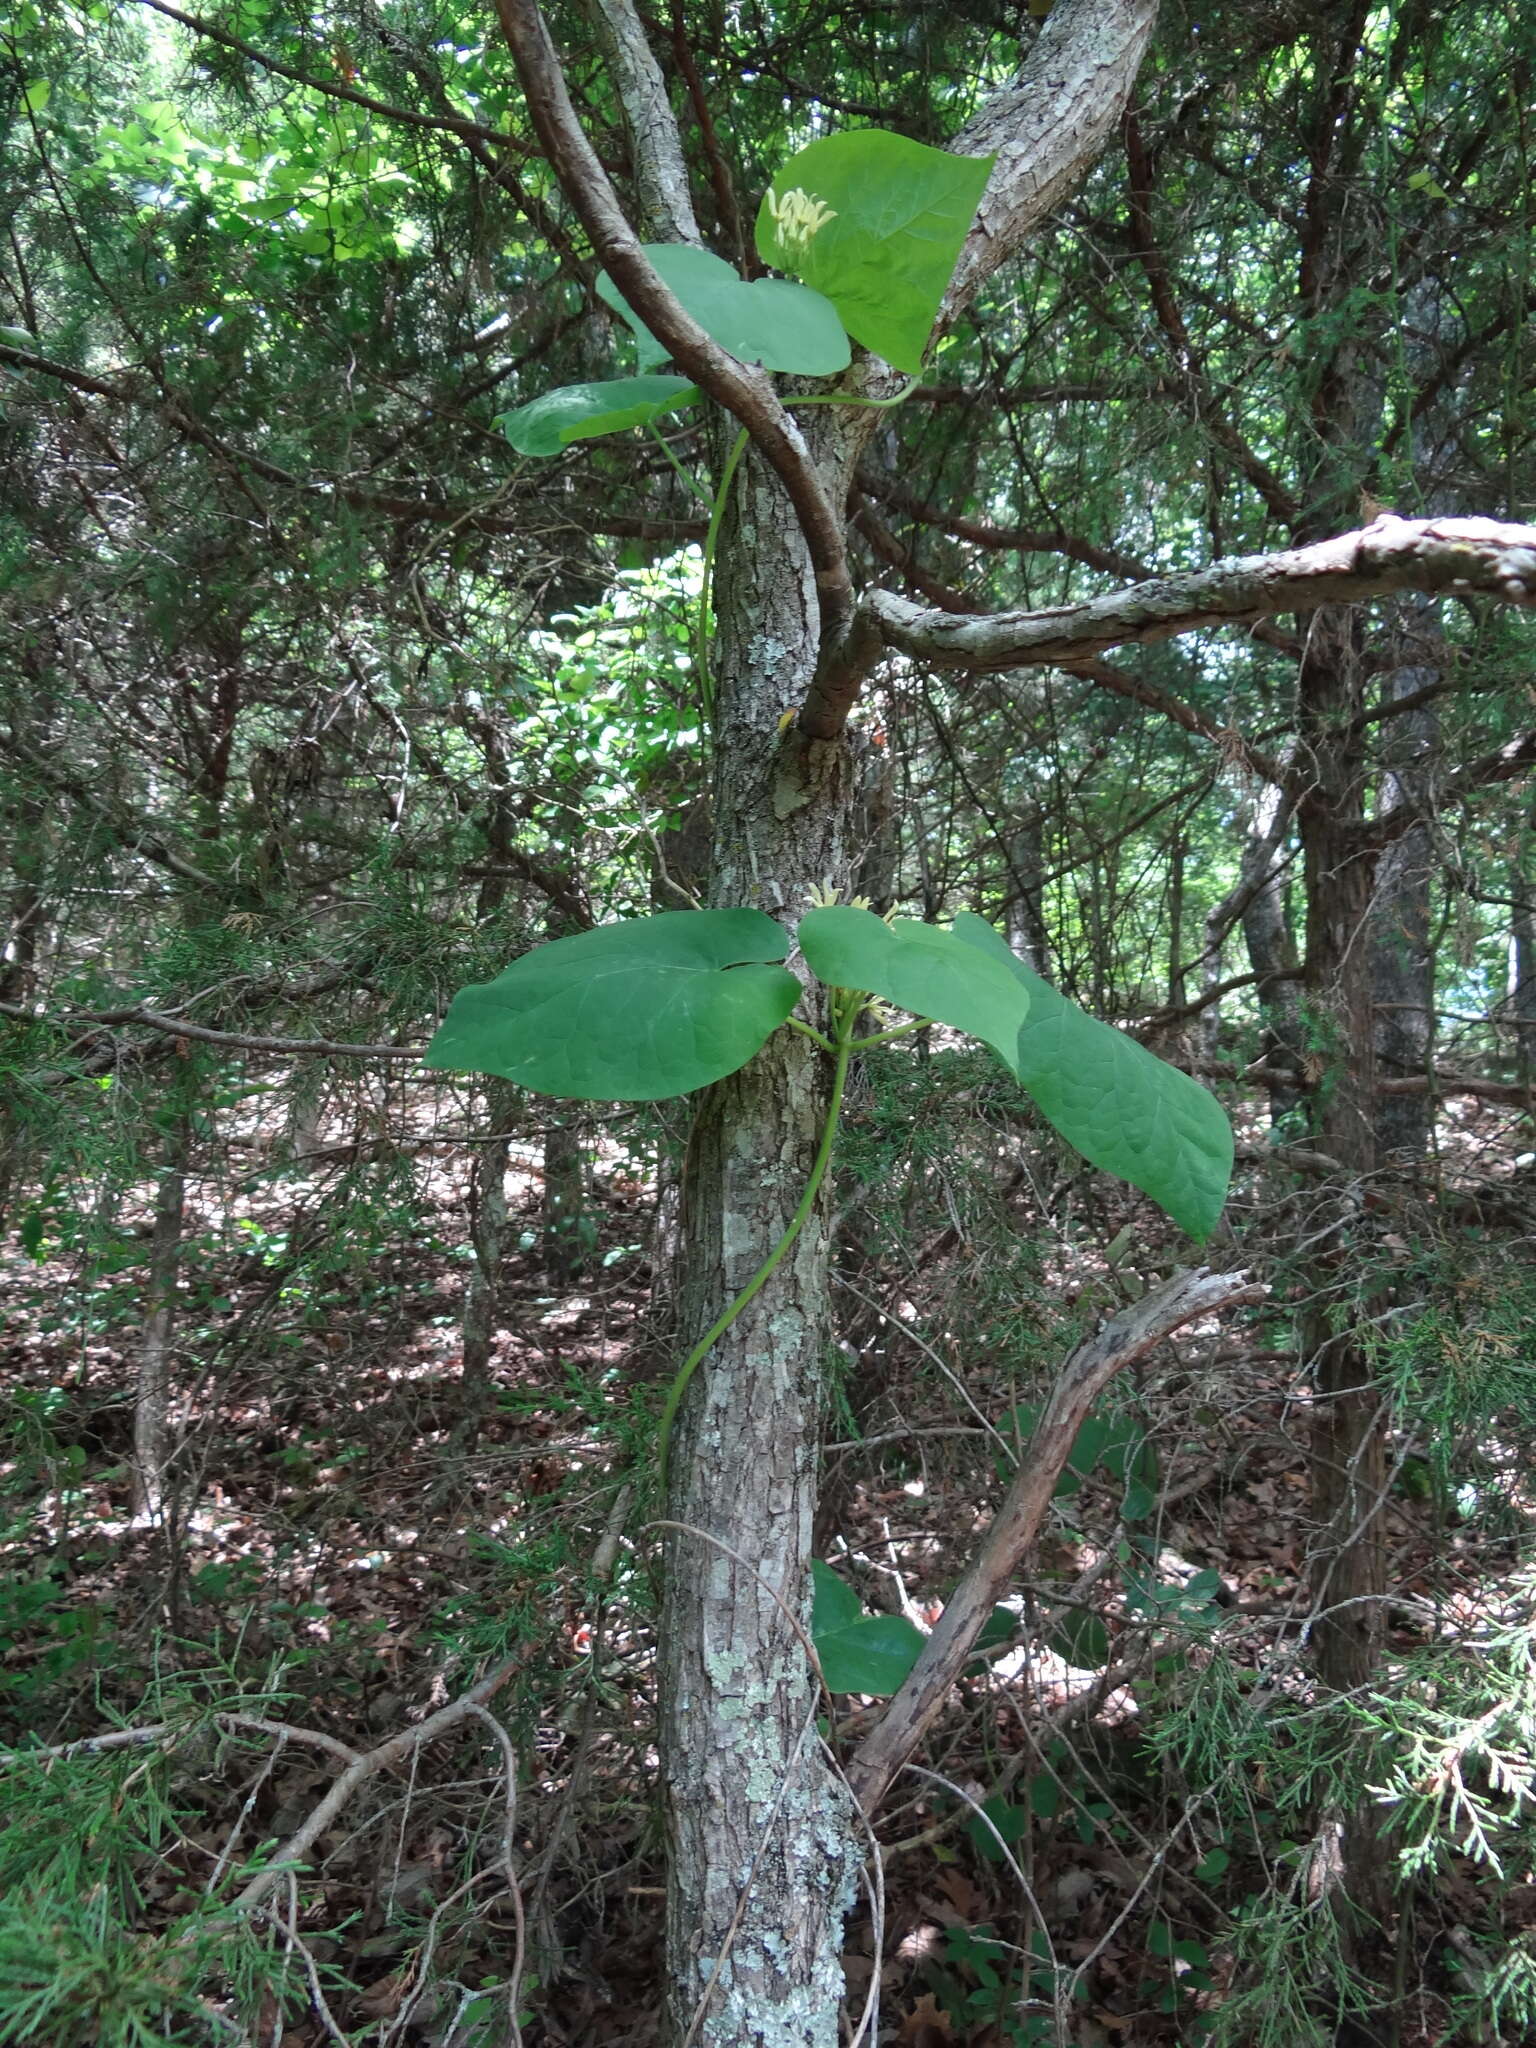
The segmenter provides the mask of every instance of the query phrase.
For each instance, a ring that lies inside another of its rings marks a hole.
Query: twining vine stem
[[[669,1388],[661,1414],[658,1438],[658,1466],[661,1487],[666,1486],[671,1432],[678,1408],[698,1365],[768,1281],[809,1220],[832,1156],[850,1059],[862,1042],[854,1040],[854,1027],[867,999],[861,993],[834,989],[832,999],[835,1037],[829,1042],[818,1033],[809,1033],[832,1052],[835,1060],[830,1098],[816,1157],[794,1216],[769,1256],[687,1356]]]

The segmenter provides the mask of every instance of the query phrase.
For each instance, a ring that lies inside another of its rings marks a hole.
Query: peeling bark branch
[[[1148,644],[1205,627],[1248,622],[1280,611],[1302,611],[1408,591],[1460,596],[1480,595],[1519,606],[1536,607],[1536,528],[1477,518],[1406,521],[1386,513],[1371,525],[1307,547],[1221,561],[1205,569],[1158,578],[1081,604],[968,618],[925,610],[891,593],[875,592],[867,600],[888,645],[938,667],[984,672],[1034,665],[1065,665],[1127,643]]]
[[[873,1814],[895,1776],[915,1750],[958,1677],[996,1603],[1042,1526],[1057,1482],[1084,1419],[1110,1380],[1190,1321],[1264,1297],[1267,1290],[1250,1282],[1246,1273],[1218,1274],[1202,1268],[1180,1273],[1104,1325],[1069,1356],[1039,1420],[1025,1454],[976,1557],[946,1605],[917,1662],[879,1722],[861,1744],[848,1769],[849,1782],[866,1813]]]
[[[721,347],[683,309],[644,254],[608,178],[576,118],[562,70],[535,0],[497,0],[499,18],[525,93],[534,126],[558,180],[616,286],[681,369],[742,424],[788,494],[812,560],[826,637],[840,636],[852,615],[853,601],[841,520],[828,500],[799,427],[781,405],[767,372],[743,364]]]

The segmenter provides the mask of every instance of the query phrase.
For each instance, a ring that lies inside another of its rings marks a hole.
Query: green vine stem
[[[915,377],[908,380],[899,391],[883,399],[872,399],[838,392],[794,396],[784,401],[786,410],[810,404],[831,404],[878,410],[892,408],[901,404],[917,389],[919,380]]]
[[[669,1388],[661,1414],[658,1435],[659,1480],[663,1490],[666,1486],[671,1432],[675,1416],[696,1369],[717,1342],[765,1285],[808,1222],[832,1157],[849,1064],[854,1049],[853,1028],[866,1000],[863,995],[838,990],[834,995],[835,1027],[835,1065],[827,1113],[816,1157],[799,1204],[790,1223],[769,1256],[687,1356]]]

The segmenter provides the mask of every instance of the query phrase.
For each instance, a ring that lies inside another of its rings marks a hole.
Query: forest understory
[[[109,1216],[34,1200],[3,1269],[3,1740],[59,1760],[12,1766],[10,1857],[32,1861],[41,1830],[124,1915],[96,1969],[164,1973],[259,1865],[279,1864],[351,1759],[403,1736],[400,1755],[367,1772],[256,1913],[283,1933],[254,2039],[300,2048],[340,2039],[462,2047],[496,2040],[513,1955],[528,2043],[657,2041],[661,1869],[654,1785],[655,1502],[650,1420],[673,1353],[651,1289],[665,1130],[644,1110],[580,1133],[582,1207],[551,1239],[540,1128],[527,1116],[509,1148],[509,1250],[487,1375],[468,1385],[462,1368],[471,1154],[452,1140],[467,1103],[338,1087],[307,1121],[302,1156],[260,1117],[271,1075],[247,1075],[252,1097],[188,1178],[168,1491],[153,1517],[133,1510],[134,1405],[154,1189],[125,1189]],[[1294,1341],[1309,1180],[1278,1168],[1253,1117],[1220,1251],[1264,1276],[1264,1305],[1185,1332],[1116,1396],[1130,1458],[1070,1475],[1016,1599],[884,1818],[879,1949],[867,1904],[850,1922],[844,1959],[852,2014],[877,1997],[881,2038],[924,2048],[1050,2039],[1059,1977],[1071,1972],[1070,2041],[1135,2044],[1198,2039],[1235,1996],[1270,2007],[1233,2038],[1284,2041],[1285,2008],[1338,1996],[1309,1940],[1336,1875],[1338,1816],[1316,1792],[1332,1751],[1360,1760],[1310,1676],[1308,1455],[1315,1393]],[[1147,1207],[1083,1171],[970,1054],[874,1054],[854,1087],[837,1215],[840,1316],[816,1548],[873,1612],[934,1619],[1021,1447],[1017,1405],[1041,1394],[1077,1332],[1138,1294],[1184,1252]],[[1535,1713],[1528,1445],[1454,1420],[1502,1386],[1529,1400],[1536,1202],[1522,1116],[1457,1098],[1440,1105],[1435,1185],[1380,1182],[1349,1232],[1349,1281],[1377,1299],[1392,1460],[1380,1757],[1384,1860],[1428,1834],[1433,1858],[1400,1883],[1378,1941],[1401,1994],[1359,2037],[1414,2045],[1475,2038],[1487,1958],[1536,1931],[1536,1873],[1475,1835],[1519,1819],[1524,1788],[1509,1776],[1455,1811],[1456,1744],[1390,1701],[1441,1698],[1445,1667],[1519,1650],[1483,1733],[1518,1754]],[[1244,1929],[1243,1902],[1279,1891],[1292,1916],[1281,1932]],[[877,1703],[838,1694],[828,1735],[845,1750]],[[239,1968],[197,1989],[210,2020],[239,2006]],[[499,1730],[456,1708],[489,1671]],[[31,1930],[66,1968],[71,1930]]]

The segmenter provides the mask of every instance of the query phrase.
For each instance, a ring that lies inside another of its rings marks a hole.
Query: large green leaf
[[[794,274],[830,299],[849,332],[900,370],[917,376],[937,313],[995,159],[951,155],[881,129],[844,131],[812,143],[779,169],[759,211],[755,242],[764,261]]]
[[[821,293],[783,279],[743,280],[730,265],[710,252],[687,244],[646,244],[645,253],[681,304],[715,341],[743,362],[759,363],[772,372],[813,376],[835,376],[848,366],[851,355],[848,337],[835,306]],[[598,294],[626,320],[637,337],[637,365],[643,372],[666,360],[668,352],[629,306],[605,272],[597,280]]]
[[[809,910],[800,923],[797,939],[813,972],[827,985],[862,990],[969,1033],[992,1045],[1012,1068],[1018,1036],[1028,1011],[1028,996],[1005,965],[993,961],[948,930],[913,920],[898,920],[890,926],[871,912],[848,905]]]
[[[614,924],[534,948],[494,980],[459,990],[425,1057],[432,1068],[497,1074],[551,1096],[595,1100],[651,1100],[689,1092],[741,1068],[788,1015],[802,991],[797,979],[777,963],[786,953],[785,933],[773,920],[753,909],[671,912]]]
[[[1197,1241],[1206,1238],[1220,1217],[1233,1163],[1233,1138],[1225,1112],[1208,1090],[1121,1032],[1089,1016],[1016,958],[1002,937],[980,917],[962,912],[954,921],[955,938],[1009,968],[1031,999],[1010,1065],[1049,1122],[1085,1159],[1143,1191]]]
[[[638,376],[620,379],[576,384],[546,392],[527,404],[499,417],[498,422],[513,448],[525,455],[550,456],[573,442],[643,425],[699,397],[698,386],[674,376]]]
[[[897,1615],[863,1616],[857,1596],[825,1563],[814,1559],[810,1566],[814,1592],[811,1632],[828,1690],[886,1697],[896,1691],[909,1673],[922,1649],[924,1637],[911,1622]]]

